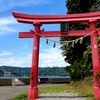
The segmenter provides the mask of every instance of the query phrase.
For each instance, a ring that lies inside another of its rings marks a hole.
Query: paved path
[[[11,86],[7,87],[0,87],[0,100],[10,100],[20,94],[24,92],[27,92],[29,86]],[[54,86],[65,85],[63,84],[41,84],[40,83],[39,88],[50,87]]]
[[[78,94],[74,93],[70,93],[62,92],[60,93],[54,93],[50,94],[50,93],[45,94],[41,94],[39,95],[39,99],[36,100],[85,100],[87,98],[83,96],[78,96]]]

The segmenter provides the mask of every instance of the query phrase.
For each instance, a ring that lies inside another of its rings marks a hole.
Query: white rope
[[[59,41],[48,38],[40,34],[35,31],[34,30],[35,34],[36,34],[50,41],[61,43],[68,43],[72,42],[73,44],[73,42],[77,43],[80,39],[80,41],[84,40],[82,39],[92,34],[97,31],[98,31],[97,27],[95,30],[82,37],[72,40],[68,41]]]

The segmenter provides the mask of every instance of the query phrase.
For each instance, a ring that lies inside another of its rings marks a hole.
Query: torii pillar
[[[32,61],[31,72],[30,85],[28,91],[28,98],[30,99],[34,98],[34,99],[38,98],[38,85],[37,87],[38,83],[38,68],[39,54],[39,50],[40,36],[36,34],[34,34],[34,44],[33,42],[34,46],[33,44],[32,57]],[[35,32],[39,32],[38,33],[40,32],[40,28],[41,24],[37,22],[37,23],[34,24],[35,29],[34,27]]]
[[[92,61],[93,67],[94,81],[94,97],[96,98],[100,98],[100,88],[98,86],[98,80],[96,76],[96,73],[99,69],[100,71],[100,61],[99,56],[98,43],[97,35],[97,31],[95,32],[92,34],[91,34],[90,38],[91,36],[91,42],[92,56]],[[91,20],[90,19],[89,24],[91,30],[96,29],[96,26],[97,20]]]

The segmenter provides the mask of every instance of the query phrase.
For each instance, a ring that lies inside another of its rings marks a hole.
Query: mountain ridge
[[[38,71],[39,69],[38,74],[40,76],[68,76],[69,75],[68,72],[63,68],[65,67],[59,67],[55,66],[57,67],[39,67]],[[3,71],[11,72],[15,74],[13,75],[20,76],[30,76],[30,72],[31,68],[29,67],[21,67],[7,66],[0,66],[0,69]]]

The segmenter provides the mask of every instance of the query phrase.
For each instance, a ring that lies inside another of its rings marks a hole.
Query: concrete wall
[[[14,80],[12,79],[0,79],[0,86],[10,86],[14,85]]]
[[[29,85],[30,83],[30,78],[20,78],[18,79],[26,85]]]
[[[70,78],[48,78],[48,83],[69,83],[70,82]]]
[[[68,83],[72,80],[69,78],[40,78],[40,83],[52,83],[50,84],[55,83]]]
[[[12,79],[10,78],[6,79],[8,78],[4,79],[2,79],[4,78],[0,79],[0,86],[12,86],[25,85],[29,85],[30,81],[30,78],[18,78]],[[40,82],[37,82],[41,84],[46,83],[52,83],[50,84],[55,83],[69,83],[71,79],[69,78],[39,78],[38,81]]]

